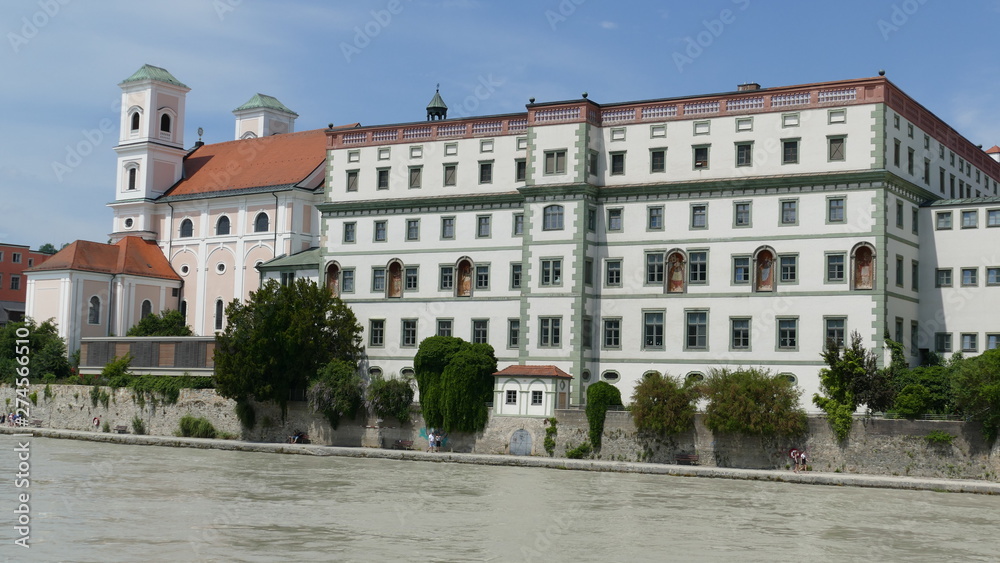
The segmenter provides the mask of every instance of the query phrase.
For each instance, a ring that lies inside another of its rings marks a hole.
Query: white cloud
[[[617,29],[619,25],[615,22],[609,21],[603,21],[601,22],[600,23],[600,27],[604,29]]]

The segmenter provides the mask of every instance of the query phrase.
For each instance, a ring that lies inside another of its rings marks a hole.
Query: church
[[[234,141],[184,149],[184,85],[164,69],[146,65],[120,84],[123,95],[111,245],[78,242],[28,272],[28,315],[38,319],[55,317],[72,351],[84,337],[123,334],[144,315],[167,309],[181,309],[197,335],[211,335],[225,326],[224,305],[233,298],[246,298],[265,279],[311,278],[345,300],[364,326],[367,374],[410,375],[418,344],[429,335],[449,335],[493,345],[500,365],[552,365],[571,377],[561,380],[572,404],[581,404],[588,384],[607,380],[627,397],[645,372],[657,371],[699,379],[715,368],[755,365],[783,375],[802,389],[804,407],[819,386],[820,355],[828,342],[843,343],[854,331],[882,358],[887,337],[903,343],[913,366],[932,353],[973,355],[1000,345],[1000,311],[1000,147],[981,150],[883,76],[779,87],[741,84],[732,92],[603,104],[588,98],[527,104],[524,113],[450,119],[441,93],[435,93],[420,122],[293,131],[296,114],[272,97],[258,94],[237,109]]]

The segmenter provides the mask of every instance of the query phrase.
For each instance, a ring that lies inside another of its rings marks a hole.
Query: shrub
[[[601,446],[606,413],[610,406],[622,406],[621,392],[614,386],[602,380],[591,385],[587,389],[587,398],[586,413],[589,425],[590,446],[595,450],[599,450]]]
[[[37,405],[37,403],[38,395],[36,391],[32,391],[28,396],[28,397],[33,405]]]
[[[138,435],[142,435],[146,434],[146,428],[143,420],[138,416],[133,416],[132,423],[133,433]]]
[[[124,356],[116,357],[105,365],[102,369],[101,374],[101,378],[113,387],[121,387],[126,386],[123,384],[116,385],[115,383],[125,381],[130,376],[129,367],[133,357],[130,353],[126,353]]]
[[[43,396],[46,400],[52,398],[53,394],[50,384],[46,384],[43,390]]]
[[[969,418],[983,425],[984,436],[991,442],[996,438],[1000,429],[1000,349],[991,349],[976,357],[964,359],[954,362],[951,382],[957,408]]]
[[[108,421],[104,421],[102,425],[102,432],[107,433],[111,432],[110,431],[110,425]]]
[[[929,444],[938,445],[950,445],[955,437],[955,436],[945,432],[935,430],[927,434],[925,438]]]
[[[555,442],[555,437],[557,434],[557,419],[553,417],[546,419],[548,426],[546,429],[546,433],[543,444],[545,450],[550,456],[554,456]]]
[[[931,395],[929,390],[924,386],[920,384],[909,384],[900,391],[896,396],[894,406],[894,410],[901,416],[908,419],[914,419],[926,414],[930,406],[931,400]]]
[[[695,387],[683,385],[675,378],[655,372],[651,372],[644,375],[633,392],[630,408],[637,430],[659,434],[676,434],[694,428],[695,402],[699,395]]]
[[[321,413],[326,417],[332,428],[336,429],[342,416],[353,418],[362,403],[362,382],[357,373],[356,365],[342,360],[333,360],[319,370],[313,382],[307,391],[308,402],[314,413]]]
[[[375,416],[382,419],[394,417],[402,424],[410,422],[410,409],[414,396],[414,390],[410,379],[385,379],[378,375],[370,382],[366,393],[369,406]]]
[[[129,388],[135,392],[134,399],[140,407],[144,406],[147,397],[152,400],[159,397],[164,404],[176,404],[179,398],[180,390],[186,388],[200,389],[213,388],[214,384],[211,377],[192,376],[188,375],[178,376],[133,375],[127,373],[117,373],[108,379],[109,386],[113,388]]]
[[[591,443],[587,442],[583,442],[578,446],[566,452],[566,457],[570,459],[581,459],[590,455],[592,451]]]
[[[712,370],[702,386],[709,401],[706,411],[705,425],[713,431],[765,436],[796,436],[804,434],[807,428],[807,416],[799,406],[800,391],[785,377],[771,375],[770,371],[753,368],[741,368],[736,370],[720,369]]]
[[[209,438],[215,438],[218,434],[211,422],[204,418],[200,417],[194,417],[189,414],[181,418],[179,425],[180,435],[184,437]]]

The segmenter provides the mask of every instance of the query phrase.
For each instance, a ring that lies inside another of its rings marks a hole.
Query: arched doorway
[[[328,265],[326,272],[326,286],[331,295],[335,297],[339,297],[340,289],[340,266],[336,263],[332,263]]]
[[[527,431],[523,429],[519,429],[512,434],[509,447],[509,453],[512,455],[526,456],[532,454],[532,441],[531,434]]]
[[[393,298],[398,298],[402,297],[403,286],[402,281],[402,264],[398,261],[393,261],[389,264],[388,271],[389,276],[388,285],[388,297]]]
[[[457,266],[458,280],[456,288],[456,296],[461,297],[470,297],[472,292],[472,278],[473,266],[470,260],[464,258],[459,261]]]

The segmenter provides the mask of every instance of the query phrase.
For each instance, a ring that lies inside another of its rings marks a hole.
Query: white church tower
[[[236,127],[235,140],[263,137],[294,132],[294,123],[298,115],[274,97],[258,93],[248,101],[234,110],[233,113],[236,117]]]
[[[114,203],[110,204],[114,211],[114,231],[111,235],[112,243],[128,235],[140,236],[149,240],[168,237],[168,233],[157,233],[159,226],[153,224],[154,200],[181,179],[183,173],[184,145],[184,118],[186,93],[191,90],[164,69],[146,64],[118,85],[122,90],[119,143],[115,148],[117,155],[116,189]]]

